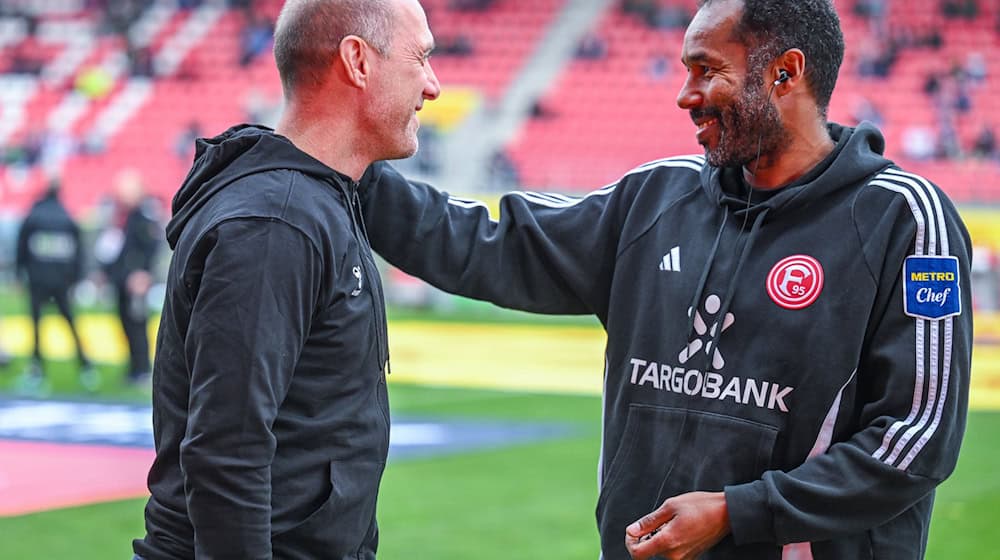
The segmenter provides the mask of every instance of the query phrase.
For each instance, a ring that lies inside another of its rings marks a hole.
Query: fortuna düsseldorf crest
[[[814,258],[807,255],[795,255],[784,258],[771,269],[766,282],[767,291],[772,300],[781,307],[792,310],[802,309],[812,304],[818,297],[823,287],[824,279],[822,265]]]

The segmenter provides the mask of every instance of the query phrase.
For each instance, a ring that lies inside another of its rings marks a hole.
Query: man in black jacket
[[[116,183],[116,199],[111,222],[99,237],[95,246],[95,255],[103,267],[108,280],[114,291],[119,320],[127,340],[129,353],[128,368],[125,379],[129,384],[140,385],[148,383],[151,369],[149,357],[148,326],[149,314],[147,296],[153,281],[152,271],[155,259],[162,242],[160,212],[160,201],[146,195],[140,174],[133,170],[127,170],[119,174]]]
[[[668,158],[639,166],[614,183],[580,198],[517,191],[501,198],[499,221],[492,221],[485,206],[405,180],[385,164],[375,165],[363,182],[362,197],[373,247],[395,265],[448,291],[535,313],[595,314],[607,330],[603,432],[597,517],[604,560],[661,558],[719,560],[916,560],[923,557],[936,487],[954,470],[965,426],[972,344],[969,236],[954,206],[936,186],[883,158],[884,137],[868,122],[851,129],[826,121],[827,109],[844,52],[839,20],[830,0],[710,0],[703,3],[686,33],[682,57],[689,74],[676,102],[690,114],[705,154]]]
[[[83,277],[84,260],[79,227],[59,200],[60,181],[53,179],[42,196],[31,208],[20,229],[17,242],[16,264],[28,287],[34,336],[33,358],[19,384],[21,391],[31,394],[45,394],[48,390],[48,383],[45,378],[41,348],[40,322],[43,306],[51,300],[66,320],[75,343],[80,370],[80,381],[89,390],[97,390],[99,383],[99,375],[85,354],[74,320],[69,290]]]
[[[373,161],[406,157],[417,151],[418,110],[439,95],[439,85],[427,59],[434,43],[423,11],[417,0],[287,0],[276,26],[274,52],[285,95],[285,112],[276,132],[253,126],[237,126],[215,138],[197,141],[195,165],[175,198],[166,236],[173,250],[153,372],[153,403],[156,458],[150,471],[145,538],[133,542],[136,555],[149,559],[374,559],[377,546],[376,497],[389,445],[389,414],[385,378],[388,350],[382,288],[357,203],[357,181]]]

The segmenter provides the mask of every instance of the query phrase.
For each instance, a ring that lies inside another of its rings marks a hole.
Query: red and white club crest
[[[802,309],[812,304],[818,297],[823,287],[824,281],[824,276],[822,267],[816,259],[807,255],[794,255],[785,258],[780,261],[771,269],[766,282],[767,291],[772,300],[781,307],[792,310]]]

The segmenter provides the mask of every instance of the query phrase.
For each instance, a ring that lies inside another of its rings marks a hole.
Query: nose
[[[434,100],[439,97],[441,89],[438,79],[429,61],[426,63],[426,81],[423,93],[424,100]]]
[[[700,105],[703,100],[703,95],[701,91],[692,84],[692,75],[689,73],[680,91],[676,100],[678,107],[684,110],[690,110]]]

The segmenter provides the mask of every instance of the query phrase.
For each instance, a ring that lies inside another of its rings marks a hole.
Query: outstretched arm
[[[563,314],[592,314],[606,316],[608,287],[611,281],[620,233],[628,203],[620,183],[577,198],[549,194],[514,192],[501,197],[499,220],[492,220],[485,204],[450,196],[422,183],[408,181],[388,165],[376,164],[362,180],[361,193],[363,212],[373,248],[392,264],[448,292],[492,302],[501,306],[540,313]]]

